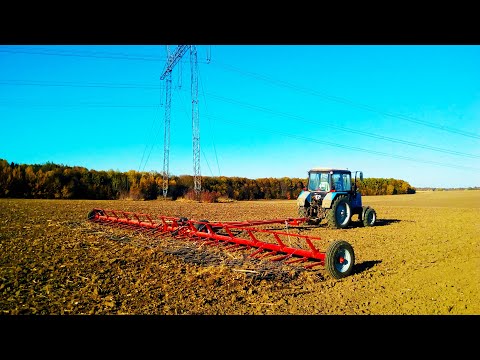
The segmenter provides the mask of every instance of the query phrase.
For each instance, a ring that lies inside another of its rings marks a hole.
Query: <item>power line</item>
[[[159,112],[160,105],[158,105],[156,109],[157,109],[156,113],[155,113],[151,128],[151,131],[149,131],[149,134],[153,134],[153,141],[149,151],[142,169],[143,172],[149,159],[152,151],[155,145],[157,137],[158,137],[158,132],[154,131],[156,119],[155,116],[158,116]],[[143,162],[148,145],[146,144],[143,152],[139,167],[139,173]]]
[[[331,129],[335,129],[349,133],[353,133],[364,136],[390,142],[424,149],[459,156],[473,158],[480,158],[480,155],[476,155],[427,145],[380,135],[359,130],[335,125],[330,122],[328,123],[311,120],[301,116],[286,113],[247,103],[242,102],[232,99],[210,93],[206,93],[211,97],[216,98],[219,100],[255,110],[291,119],[293,119],[317,125],[327,125]],[[115,108],[146,108],[157,107],[157,105],[118,105],[112,104],[90,103],[73,104],[71,105],[56,103],[58,104],[29,104],[30,106],[49,107],[56,107],[60,106],[73,107],[79,106]],[[11,101],[3,104],[6,105],[12,105]],[[27,104],[17,104],[23,107]],[[216,149],[215,150],[215,156],[217,156]],[[217,157],[217,166],[219,167]],[[2,102],[0,102],[0,106],[2,106]]]
[[[159,89],[159,85],[155,85],[128,83],[92,83],[84,82],[86,83],[68,82],[40,81],[30,80],[0,80],[0,84],[4,85],[23,86],[40,86],[63,87],[73,87],[96,88],[139,88],[157,90]]]
[[[346,98],[339,97],[315,90],[296,85],[288,82],[279,80],[263,75],[251,72],[244,71],[240,69],[230,65],[213,62],[213,64],[228,70],[240,73],[258,80],[260,80],[280,86],[289,88],[301,92],[316,96],[325,98],[329,100],[345,104],[372,112],[374,112],[384,116],[395,118],[433,128],[443,131],[460,135],[477,139],[480,139],[480,135],[473,133],[445,126],[441,126],[433,123],[399,114],[394,114],[373,108],[375,107],[364,104],[355,102]]]
[[[212,143],[218,171],[218,172],[219,177],[221,173],[217,154],[216,150],[214,134],[213,127],[212,123],[210,121],[210,134],[212,139]],[[205,96],[205,93],[201,76],[200,77],[200,84],[202,91],[203,99],[205,107],[205,113],[207,114],[209,113]],[[207,55],[207,61],[209,64],[210,60],[210,53],[208,50]],[[199,75],[201,75],[200,72]],[[207,164],[208,166],[208,161]],[[213,172],[212,175],[213,177]]]
[[[303,87],[287,82],[275,79],[261,74],[245,71],[231,65],[214,62],[213,64],[230,71],[236,72],[253,78],[259,80],[265,81],[270,83],[302,92],[312,95],[325,98],[329,100],[342,103],[369,111],[377,113],[384,116],[391,117],[426,126],[447,132],[477,139],[480,139],[480,135],[473,133],[441,125],[433,124],[433,123],[399,114],[394,114],[380,110],[365,104],[355,102],[346,98],[336,96]],[[0,52],[13,53],[19,53],[43,55],[99,58],[112,59],[154,61],[163,61],[166,59],[160,57],[130,56],[126,54],[118,54],[103,52],[107,56],[101,56],[94,54],[88,54],[69,51],[65,52],[43,50],[43,51],[36,50],[32,51],[24,50],[0,49]],[[212,63],[208,54],[206,63]]]
[[[189,115],[187,109],[188,107],[185,100],[184,99],[181,92],[180,92],[178,88],[174,89],[177,90],[176,93],[177,94],[181,104],[182,104],[181,109],[185,114],[185,115],[187,119]],[[203,157],[204,158],[212,176],[214,176],[206,156],[202,147],[202,151]]]
[[[311,142],[318,143],[344,149],[349,149],[354,150],[358,152],[364,152],[382,156],[412,161],[420,163],[432,164],[441,166],[454,168],[480,171],[480,169],[472,167],[458,165],[439,162],[426,160],[419,160],[415,158],[408,157],[400,155],[390,154],[373,150],[365,149],[358,147],[347,145],[343,145],[336,142],[332,142],[310,138],[308,137],[283,132],[260,127],[256,124],[246,125],[244,121],[238,122],[231,120],[215,117],[219,120],[244,127],[249,127],[256,130],[261,130],[262,132],[269,133],[277,134],[305,141]],[[205,115],[208,117],[213,117],[210,115]]]
[[[318,125],[328,125],[329,128],[334,128],[338,130],[350,133],[354,133],[365,136],[382,140],[434,151],[473,158],[480,158],[480,156],[426,145],[376,134],[356,129],[339,126],[332,123],[323,123],[320,121],[313,121],[300,116],[277,111],[260,106],[238,101],[233,99],[217,95],[212,93],[202,92],[203,96],[207,95],[222,101],[238,105],[244,107],[280,116],[298,120]],[[64,83],[42,82],[41,81],[28,83],[17,83],[14,85],[61,86],[70,86],[74,87],[78,86],[87,87],[107,87],[130,88],[139,88],[158,89],[159,85],[125,84],[101,83],[87,83],[83,84],[62,82]],[[103,107],[154,107],[154,105],[116,105],[84,103],[82,106]],[[13,82],[22,80],[0,80],[0,84],[7,81],[9,85]],[[56,106],[62,104],[51,105],[42,104],[33,106]],[[65,106],[76,106],[74,105],[62,105]],[[218,165],[218,157],[217,159],[217,167]]]
[[[82,58],[112,59],[124,60],[147,61],[155,61],[153,62],[165,61],[165,58],[159,57],[134,56],[123,54],[105,53],[106,55],[101,56],[97,54],[82,53],[70,51],[46,50],[38,50],[10,49],[0,49],[0,52],[6,53],[19,54],[45,55],[54,56],[77,57]]]
[[[474,155],[456,151],[416,143],[385,136],[375,134],[355,129],[335,125],[330,122],[328,123],[324,123],[307,119],[301,116],[286,113],[273,110],[263,107],[242,102],[217,95],[209,94],[209,96],[214,97],[220,100],[256,110],[272,114],[318,125],[324,125],[344,132],[353,133],[378,139],[402,144],[411,146],[449,154],[469,157],[474,158],[480,158],[480,155]]]
[[[54,104],[40,103],[13,103],[10,101],[3,101],[5,102],[0,101],[0,106],[12,106],[10,105],[22,106],[22,108],[29,107],[54,107],[52,108],[61,107],[78,107],[85,108],[83,107],[104,108],[157,108],[158,104],[149,105],[141,104],[136,105],[130,104],[131,105],[119,104],[92,103],[84,102],[86,103],[64,104],[58,103]]]

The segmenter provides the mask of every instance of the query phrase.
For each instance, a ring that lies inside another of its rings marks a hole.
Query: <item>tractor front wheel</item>
[[[329,273],[333,278],[338,279],[343,278],[351,274],[355,261],[355,256],[353,248],[349,243],[343,240],[334,240],[329,246],[326,253],[325,258],[325,267]]]
[[[328,210],[328,221],[329,227],[334,228],[345,228],[349,225],[351,218],[352,211],[350,205],[346,196],[338,196],[335,200],[330,210]]]

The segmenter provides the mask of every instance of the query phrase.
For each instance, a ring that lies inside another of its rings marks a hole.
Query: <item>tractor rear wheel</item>
[[[343,240],[334,240],[329,246],[326,253],[325,258],[325,267],[329,273],[333,278],[338,279],[343,278],[351,274],[355,261],[355,256],[353,248],[349,243]]]
[[[334,228],[345,228],[349,225],[351,218],[352,211],[350,205],[348,201],[348,196],[338,196],[335,200],[332,206],[327,215],[329,227]]]
[[[365,227],[372,226],[375,224],[376,218],[376,213],[374,209],[369,207],[365,210],[362,222]]]

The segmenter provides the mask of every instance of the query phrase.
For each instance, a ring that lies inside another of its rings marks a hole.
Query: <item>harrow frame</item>
[[[326,251],[321,251],[313,244],[323,239],[317,237],[289,232],[288,225],[297,226],[306,221],[306,218],[293,218],[260,220],[211,222],[207,220],[190,220],[184,217],[160,216],[153,216],[149,214],[108,209],[94,208],[87,214],[87,219],[92,222],[135,229],[148,230],[152,236],[166,236],[181,239],[200,241],[213,245],[221,243],[230,243],[229,249],[241,247],[257,249],[249,256],[253,258],[266,258],[273,261],[283,261],[288,264],[300,262],[307,268],[312,268],[320,265],[324,266],[333,278],[338,279],[351,275],[355,259],[353,247],[347,242],[343,240],[336,240],[331,243]],[[259,228],[257,227],[272,224],[281,224],[286,225],[288,231],[281,231]],[[296,246],[299,242],[304,244],[304,247]],[[296,245],[291,245],[292,241]]]

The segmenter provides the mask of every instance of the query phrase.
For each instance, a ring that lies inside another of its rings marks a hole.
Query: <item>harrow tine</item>
[[[287,264],[290,264],[300,262],[304,262],[309,260],[306,258],[296,258],[298,259],[294,259],[286,261]]]
[[[265,251],[261,248],[259,248],[259,249],[255,251],[251,254],[248,256],[253,257],[254,257],[258,254],[263,252]]]
[[[265,258],[267,257],[276,255],[277,253],[273,251],[266,251],[262,254],[258,254],[260,255],[256,256],[256,258]]]
[[[324,263],[317,262],[313,262],[313,263],[303,266],[307,269],[310,269],[316,266],[324,265],[322,264]]]
[[[225,244],[225,250],[230,251],[237,251],[242,249],[242,245],[238,244],[234,244],[230,245]]]
[[[279,261],[284,260],[291,257],[293,255],[288,254],[286,255],[277,255],[277,257],[271,258],[268,260],[275,261]]]

